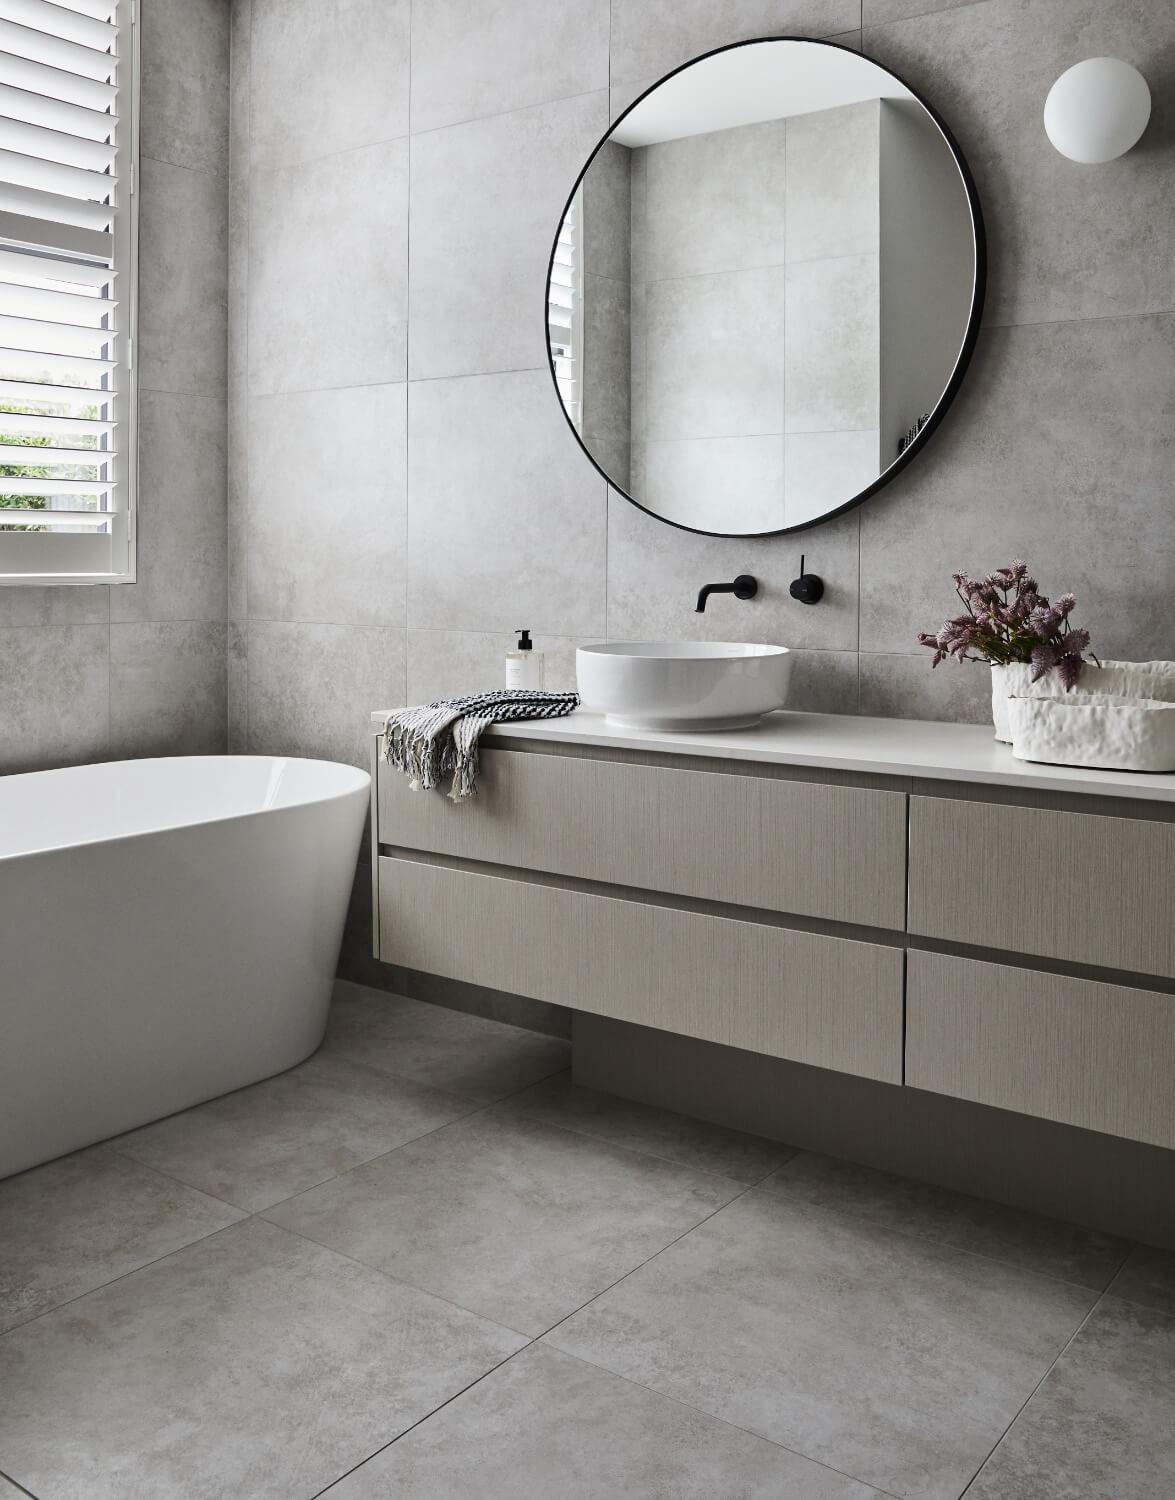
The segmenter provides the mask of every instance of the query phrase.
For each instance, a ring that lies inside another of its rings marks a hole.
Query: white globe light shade
[[[1047,97],[1044,110],[1044,125],[1050,141],[1061,154],[1074,161],[1089,164],[1104,163],[1123,155],[1141,138],[1150,117],[1151,97],[1148,84],[1135,67],[1116,58],[1091,58],[1072,66],[1056,80]]]

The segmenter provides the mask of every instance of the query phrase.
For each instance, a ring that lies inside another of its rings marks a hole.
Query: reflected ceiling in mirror
[[[689,63],[654,86],[623,114],[593,154],[569,197],[552,252],[547,301],[551,369],[560,400],[580,443],[616,489],[647,511],[686,529],[725,535],[760,535],[807,528],[858,503],[895,475],[925,444],[962,379],[978,325],[984,281],[983,224],[970,175],[947,130],[930,106],[885,68],[837,44],[782,38],[736,44]]]

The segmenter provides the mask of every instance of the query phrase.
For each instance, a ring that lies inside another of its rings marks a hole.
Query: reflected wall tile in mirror
[[[643,483],[637,499],[651,511],[683,525],[704,530],[743,534],[780,530],[785,524],[784,437],[779,434],[765,436],[719,437],[648,443],[643,458]]]
[[[1175,468],[1175,433],[1170,420],[1170,371],[1175,360],[1175,315],[992,329],[983,334],[960,399],[930,441],[925,454],[861,509],[862,573],[861,649],[897,653],[912,651],[917,631],[932,630],[957,610],[949,575],[958,568],[981,574],[1018,556],[1028,559],[1046,594],[1076,593],[1075,623],[1091,629],[1093,647],[1102,657],[1175,658],[1175,614],[1171,609],[1171,559],[1175,554],[1175,508],[1171,502],[1171,475]]]
[[[877,253],[879,245],[880,104],[872,100],[791,117],[786,121],[787,257],[788,262]]]
[[[860,0],[611,0],[611,68],[613,80],[654,79],[709,50],[752,38],[785,35],[829,36],[854,29],[860,25]]]
[[[609,0],[510,0],[509,4],[471,5],[468,0],[431,0],[412,9],[412,131],[419,132],[605,88],[609,78]]]
[[[623,282],[630,281],[632,229],[632,197],[631,172],[635,153],[627,147],[607,140],[589,167],[583,180],[583,267],[586,274],[608,277]]]
[[[411,383],[409,391],[409,626],[508,632],[525,625],[537,632],[572,636],[602,633],[605,624],[606,484],[580,451],[564,419],[545,369]]]
[[[649,440],[764,434],[780,431],[783,405],[784,296],[782,272],[776,267],[647,282],[645,389],[646,435]]]
[[[605,127],[606,99],[603,91],[415,136],[412,140],[410,317],[412,329],[409,364],[411,379],[547,367],[547,349],[543,324],[536,308],[536,289],[544,287],[551,246],[570,188]]]
[[[637,149],[645,164],[644,223],[636,230],[644,236],[644,276],[651,281],[722,271],[783,264],[785,256],[785,201],[791,209],[785,176],[785,134],[792,124],[779,119],[682,138]]]
[[[857,510],[800,536],[754,539],[700,536],[663,523],[612,491],[608,510],[608,636],[617,639],[708,639],[774,643],[837,652],[856,651],[859,533]],[[695,613],[696,593],[705,582],[728,581],[746,571],[759,581],[759,595],[748,602],[726,595],[713,595],[704,614]],[[805,606],[790,598],[788,586],[798,573],[801,552],[805,553],[807,569],[822,576],[827,590],[819,606]]]
[[[880,417],[880,326],[879,257],[876,253],[800,262],[786,267],[786,432],[876,430]]]
[[[785,494],[785,526],[795,526],[840,506],[874,482],[882,468],[879,458],[879,430],[789,433],[784,441]]]
[[[1050,145],[1041,125],[1042,104],[1053,81],[1075,60],[1101,54],[1124,58],[1138,66],[1154,87],[1165,76],[1175,41],[1175,6],[1162,4],[1108,4],[1103,0],[991,0],[959,7],[918,5],[919,15],[890,25],[866,25],[863,48],[931,99],[955,132],[975,174],[989,234],[990,273],[985,320],[986,325],[1103,317],[1175,309],[1175,257],[1171,253],[1171,146],[1162,93],[1157,91],[1155,114],[1141,143],[1123,158],[1103,167],[1087,167],[1063,159]],[[876,0],[865,0],[865,20],[878,19]]]
[[[628,443],[631,431],[630,394],[631,343],[630,316],[630,289],[628,283],[588,274],[583,277],[583,316],[584,344],[582,360],[582,431],[585,438],[602,439],[614,445]],[[621,477],[608,471],[618,483]]]

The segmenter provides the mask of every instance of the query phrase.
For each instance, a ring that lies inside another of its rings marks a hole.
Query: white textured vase
[[[1105,695],[1128,699],[1175,702],[1175,662],[1161,660],[1142,662],[1108,660],[1099,664],[1085,663],[1075,693]],[[1007,703],[1008,698],[1065,699],[1070,695],[1056,672],[1051,672],[1033,684],[1031,664],[1014,663],[1004,666],[992,665],[992,708],[996,739],[1009,744],[1013,739]]]

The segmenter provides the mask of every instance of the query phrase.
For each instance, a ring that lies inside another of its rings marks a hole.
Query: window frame
[[[120,502],[109,533],[49,533],[0,531],[0,587],[68,587],[131,584],[137,582],[138,498],[138,441],[139,193],[141,98],[139,0],[115,0],[119,38],[119,125],[115,163],[119,196],[112,222],[115,295],[118,301],[117,359],[119,410],[114,422],[114,483]]]

